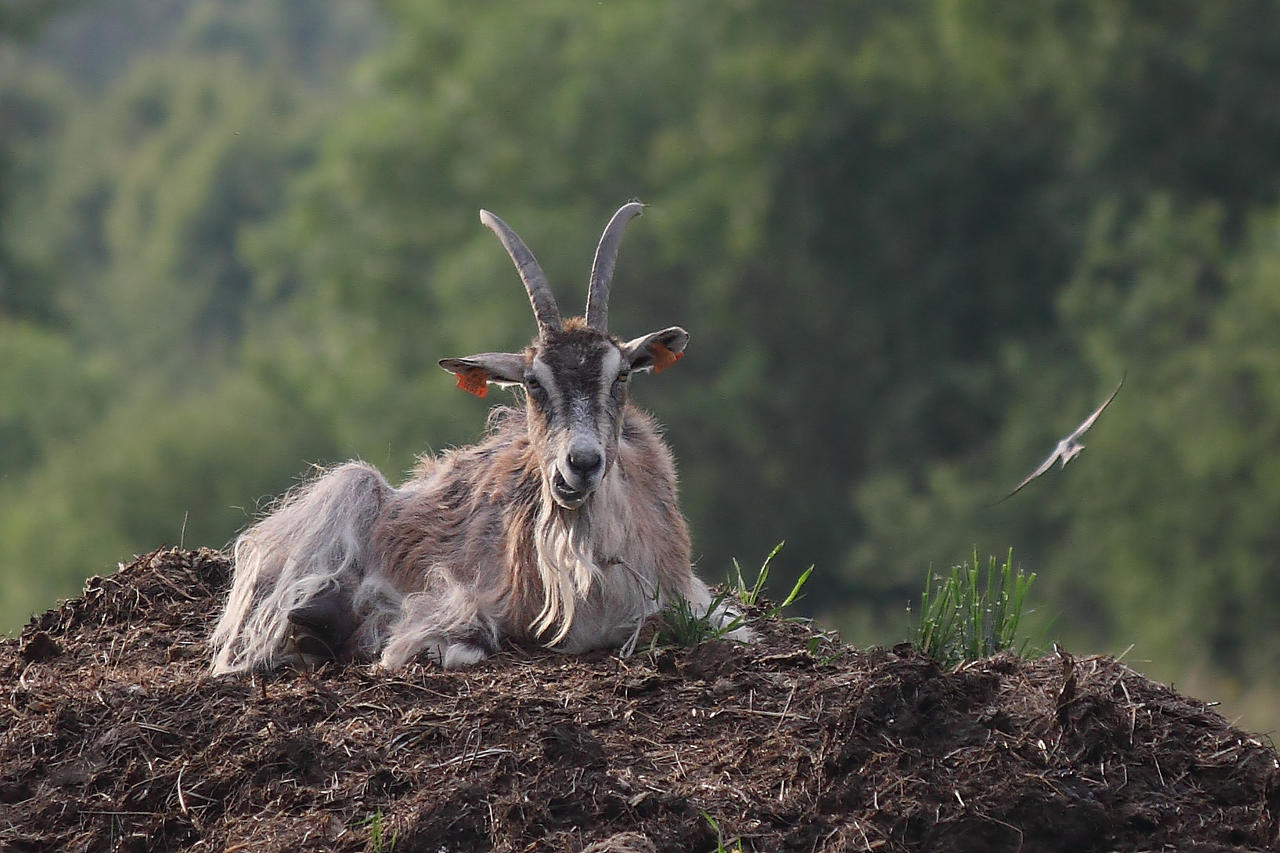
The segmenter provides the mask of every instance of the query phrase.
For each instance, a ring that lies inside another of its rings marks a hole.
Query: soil
[[[144,556],[112,576],[91,579],[83,595],[33,619],[18,638],[0,640],[0,851],[364,851],[446,853],[477,851],[970,851],[1278,850],[1280,766],[1270,745],[1230,726],[1210,708],[1105,657],[1076,657],[1061,651],[1035,661],[1004,655],[945,670],[912,648],[857,650],[802,623],[761,618],[755,645],[715,641],[688,648],[571,657],[514,648],[463,672],[443,672],[427,663],[393,673],[352,665],[217,678],[208,675],[207,635],[228,582],[229,564],[220,552],[167,550]]]

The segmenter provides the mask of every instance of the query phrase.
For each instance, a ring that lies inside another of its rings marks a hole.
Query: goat
[[[538,643],[566,653],[633,645],[644,619],[680,598],[741,641],[752,638],[735,609],[714,601],[707,587],[691,570],[689,530],[678,506],[675,465],[654,421],[628,401],[631,375],[664,369],[682,357],[689,335],[676,326],[624,341],[606,331],[609,291],[622,232],[643,206],[634,201],[617,210],[601,236],[592,269],[585,317],[562,320],[546,276],[522,239],[495,215],[481,210],[481,221],[500,239],[525,285],[539,331],[522,353],[487,353],[439,361],[463,389],[482,398],[490,385],[523,389],[524,406],[494,409],[487,436],[477,444],[421,458],[408,480],[394,489],[376,469],[360,461],[349,462],[323,473],[285,497],[274,511],[239,535],[234,545],[234,577],[224,610],[211,636],[215,674],[325,659],[372,660],[396,669],[423,653],[447,669],[474,664],[507,643]]]

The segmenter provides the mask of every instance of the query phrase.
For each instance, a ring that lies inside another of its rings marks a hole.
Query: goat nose
[[[598,450],[592,448],[580,449],[571,449],[568,458],[568,464],[572,471],[580,477],[588,477],[594,474],[602,465],[602,457]]]

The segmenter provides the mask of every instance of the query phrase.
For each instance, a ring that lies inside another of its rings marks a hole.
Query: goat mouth
[[[552,477],[552,492],[558,504],[567,509],[576,509],[584,502],[589,495],[589,490],[573,487],[558,470]]]

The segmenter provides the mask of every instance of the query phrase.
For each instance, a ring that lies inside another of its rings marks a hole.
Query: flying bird
[[[1107,399],[1096,409],[1072,432],[1060,441],[1050,455],[1006,496],[995,503],[1001,503],[1014,495],[1035,479],[1047,472],[1060,459],[1062,468],[1086,447],[1079,440],[1085,432],[1090,429],[1102,413],[1110,404],[1124,383],[1126,374],[1122,374],[1121,380]]]

